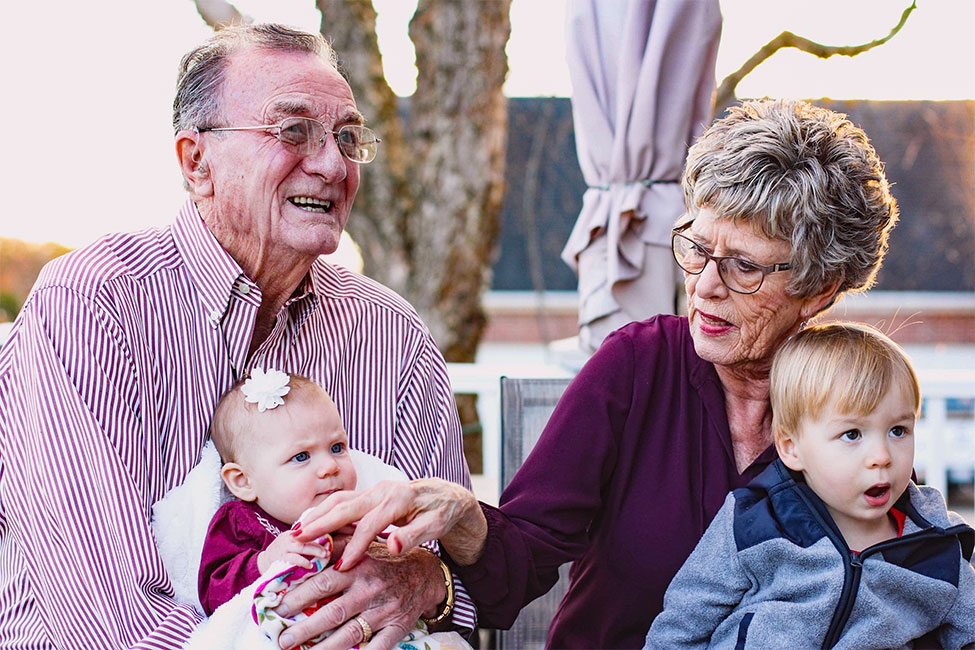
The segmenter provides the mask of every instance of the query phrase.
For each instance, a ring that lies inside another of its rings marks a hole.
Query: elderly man
[[[391,291],[363,277],[318,260],[336,249],[358,188],[359,166],[375,157],[378,139],[365,127],[349,86],[337,70],[334,53],[322,38],[267,24],[224,30],[183,58],[174,107],[177,155],[190,197],[167,229],[109,235],[46,266],[0,357],[0,647],[63,648],[179,648],[200,620],[192,608],[177,603],[150,533],[150,507],[191,470],[207,437],[208,423],[220,395],[254,366],[304,373],[322,384],[337,403],[353,445],[400,468],[411,478],[439,476],[469,486],[459,425],[441,355],[413,308]],[[473,608],[461,597],[450,615],[442,563],[430,551],[417,550],[390,572],[390,562],[378,549],[369,563],[348,573],[328,570],[303,586],[310,602],[329,594],[342,594],[304,626],[336,631],[323,647],[347,648],[375,633],[379,645],[390,646],[420,617],[463,626],[473,624]]]

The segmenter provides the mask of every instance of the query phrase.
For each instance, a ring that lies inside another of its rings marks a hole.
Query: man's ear
[[[828,307],[832,305],[837,291],[842,283],[842,279],[838,279],[828,285],[820,292],[810,297],[806,298],[800,312],[803,320],[808,320]]]
[[[257,497],[256,492],[247,475],[241,466],[233,462],[227,462],[221,469],[221,476],[231,493],[242,501],[251,502],[255,501]]]
[[[794,434],[787,433],[774,436],[774,441],[778,455],[784,464],[790,469],[794,471],[801,472],[804,468],[797,452]]]
[[[213,192],[213,186],[205,156],[205,146],[200,134],[194,130],[185,129],[177,133],[175,142],[177,155],[181,171],[188,190],[195,197],[201,198],[212,196]]]

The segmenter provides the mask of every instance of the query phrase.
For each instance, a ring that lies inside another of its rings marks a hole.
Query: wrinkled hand
[[[391,556],[382,544],[374,543],[354,569],[341,572],[329,568],[311,577],[288,592],[276,611],[283,616],[291,616],[308,605],[334,595],[339,595],[307,618],[289,627],[279,638],[281,648],[293,648],[325,631],[335,630],[328,638],[314,646],[314,650],[346,650],[363,641],[363,628],[354,618],[359,615],[366,620],[373,633],[367,650],[389,650],[411,630],[421,615],[432,616],[446,595],[438,558],[426,549],[416,549],[400,557]]]
[[[325,547],[315,541],[302,541],[298,539],[294,531],[285,531],[277,536],[268,547],[257,556],[257,564],[261,575],[276,561],[281,560],[289,564],[298,566],[311,570],[314,566],[308,557],[318,557],[327,563],[328,553]]]
[[[346,571],[356,566],[375,537],[391,525],[400,526],[388,536],[387,546],[391,555],[396,556],[424,542],[439,539],[441,545],[459,565],[468,565],[477,560],[483,548],[487,533],[487,522],[474,495],[461,485],[437,478],[427,478],[404,482],[381,482],[363,492],[337,492],[303,516],[299,540],[310,540],[357,521],[355,532],[342,553],[339,570]]]

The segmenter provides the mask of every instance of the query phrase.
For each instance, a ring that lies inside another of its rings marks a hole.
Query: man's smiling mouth
[[[332,201],[328,200],[322,200],[311,197],[301,196],[287,198],[291,203],[297,207],[304,210],[314,212],[325,213],[330,211],[333,205]]]

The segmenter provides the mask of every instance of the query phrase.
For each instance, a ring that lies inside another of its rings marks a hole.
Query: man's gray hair
[[[780,100],[745,101],[712,124],[689,151],[682,180],[689,216],[694,216],[703,206],[712,209],[719,217],[756,222],[766,236],[791,242],[792,279],[787,290],[794,295],[806,297],[819,293],[833,281],[840,280],[839,292],[866,290],[872,285],[887,249],[889,233],[898,219],[898,207],[889,190],[882,163],[864,132],[843,115],[802,101]]]
[[[248,47],[252,47],[295,52],[305,52],[319,56],[338,71],[336,53],[321,34],[304,32],[276,24],[256,24],[232,26],[221,29],[203,44],[184,55],[180,63],[176,93],[173,105],[173,126],[176,133],[183,129],[202,128],[218,126],[220,118],[220,91],[231,55]]]

